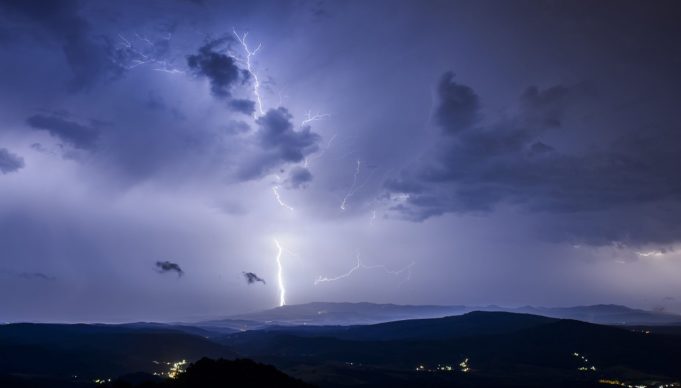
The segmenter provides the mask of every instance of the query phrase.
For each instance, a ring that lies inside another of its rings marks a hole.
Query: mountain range
[[[172,365],[188,365],[203,358],[226,359],[246,358],[271,365],[296,379],[322,387],[374,386],[378,387],[439,386],[486,387],[602,386],[601,381],[615,382],[619,385],[681,387],[681,321],[678,316],[608,305],[561,308],[524,307],[503,311],[497,306],[489,306],[473,311],[463,306],[406,306],[363,303],[312,303],[290,306],[193,324],[172,324],[141,322],[118,325],[90,324],[37,324],[21,323],[0,325],[0,387],[95,387],[94,382],[116,381],[117,376],[128,376],[122,386],[168,386],[160,376],[167,376]],[[210,378],[218,378],[234,368],[259,369],[252,364],[204,361]],[[199,381],[203,372],[195,372],[190,381]]]
[[[681,315],[635,309],[619,305],[600,305],[565,307],[534,307],[530,306],[507,308],[493,305],[485,306],[470,306],[406,305],[363,303],[347,303],[314,302],[300,305],[288,305],[267,310],[196,323],[192,325],[214,330],[218,328],[230,328],[240,330],[258,329],[268,326],[291,325],[312,325],[316,326],[333,325],[362,325],[410,319],[438,318],[463,314],[474,311],[487,311],[525,313],[563,319],[573,319],[591,323],[610,325],[672,325],[681,324]]]

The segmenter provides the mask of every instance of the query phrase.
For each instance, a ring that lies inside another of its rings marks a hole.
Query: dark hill
[[[339,339],[358,341],[430,340],[459,338],[463,337],[509,333],[557,321],[557,319],[527,314],[523,314],[499,312],[486,312],[476,311],[465,314],[435,319],[423,319],[405,320],[369,325],[345,326],[272,326],[261,330],[234,334],[231,338],[239,337],[243,338],[261,335],[264,332],[274,332],[306,337],[331,337]],[[489,319],[492,315],[495,319]]]
[[[223,340],[242,354],[274,362],[285,359],[287,364],[294,362],[305,363],[334,362],[412,370],[418,365],[458,365],[463,359],[470,358],[473,369],[489,375],[498,375],[508,379],[519,378],[518,371],[533,367],[535,376],[571,376],[575,375],[597,377],[603,371],[613,368],[619,368],[676,379],[681,378],[681,370],[677,367],[681,361],[681,337],[647,334],[619,328],[599,325],[571,320],[558,320],[524,314],[485,312],[467,314],[463,316],[413,321],[406,321],[352,328],[350,332],[328,333],[324,336],[298,336],[294,332],[258,331],[228,336]],[[577,371],[580,366],[596,367],[589,376]],[[588,356],[589,362],[584,364],[573,353]],[[370,339],[373,334],[378,340]]]
[[[0,374],[19,374],[31,376],[49,376],[64,377],[79,376],[84,379],[117,377],[122,374],[140,371],[156,372],[160,367],[155,362],[168,362],[186,359],[192,361],[205,356],[214,357],[232,357],[236,354],[225,347],[201,337],[171,330],[139,329],[117,326],[95,325],[11,324],[0,326]]]
[[[261,364],[248,359],[226,360],[222,359],[214,360],[204,358],[189,366],[185,373],[180,374],[178,378],[165,380],[161,382],[150,382],[134,385],[121,381],[117,381],[110,385],[114,388],[141,387],[154,388],[207,388],[228,387],[251,388],[276,387],[283,388],[309,388],[313,386],[291,377],[278,370],[273,366]]]
[[[524,313],[562,319],[574,319],[593,323],[617,325],[681,325],[681,316],[673,314],[641,310],[617,305],[601,305],[566,307],[536,307],[528,306],[517,308],[508,308],[497,306],[448,306],[426,305],[422,306],[366,303],[346,303],[314,302],[300,305],[288,305],[267,310],[234,316],[222,319],[203,322],[192,325],[206,328],[212,331],[219,327],[237,329],[260,329],[267,326],[289,326],[293,325],[332,326],[364,325],[411,319],[427,319],[458,315],[474,311]]]
[[[351,327],[340,338],[356,340],[424,340],[449,339],[463,337],[509,333],[542,325],[556,321],[556,319],[527,314],[518,314],[498,312],[484,312],[476,311],[459,316],[455,316],[436,319],[422,319],[391,322],[366,326]]]

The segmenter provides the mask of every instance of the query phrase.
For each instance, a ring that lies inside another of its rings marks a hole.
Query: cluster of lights
[[[459,364],[460,367],[462,372],[466,373],[470,371],[469,363],[469,359],[467,358]]]
[[[434,368],[430,368],[425,365],[421,364],[414,369],[418,372],[454,372],[455,368],[451,365],[447,364],[439,364]],[[459,364],[459,370],[464,373],[468,373],[470,370],[469,359],[467,358],[460,363]]]
[[[640,329],[642,330],[632,330],[633,332],[637,332],[642,333],[647,335],[652,333],[651,332],[650,330],[646,330]]]
[[[662,384],[656,382],[648,385],[644,384],[633,384],[614,379],[601,379],[597,381],[602,384],[615,385],[630,388],[655,388],[653,387],[664,388],[679,387],[681,386],[678,382]]]
[[[593,366],[588,366],[589,359],[584,356],[585,355],[580,355],[580,354],[576,352],[572,354],[574,355],[573,356],[580,359],[580,360],[585,364],[577,368],[580,371],[596,371],[596,367],[592,365]]]
[[[169,367],[169,370],[166,372],[161,372],[159,373],[155,372],[154,375],[159,376],[164,376],[173,379],[177,378],[181,374],[185,372],[188,361],[183,359],[184,360],[173,362],[168,362],[162,363]],[[155,364],[161,364],[160,362],[154,361]]]
[[[105,379],[101,379],[97,378],[99,379],[95,379],[92,381],[96,384],[101,384],[110,383],[111,381],[111,379],[109,378]]]

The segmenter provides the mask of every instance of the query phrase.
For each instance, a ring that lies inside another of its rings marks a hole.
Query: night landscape
[[[0,357],[0,387],[42,388],[399,387],[681,387],[681,82],[681,5],[678,1],[426,0],[0,0]]]

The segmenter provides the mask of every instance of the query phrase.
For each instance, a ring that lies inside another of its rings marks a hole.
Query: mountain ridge
[[[274,326],[309,325],[319,326],[334,325],[346,326],[375,324],[400,320],[438,318],[463,314],[474,311],[498,311],[539,315],[551,318],[572,319],[598,324],[619,325],[681,325],[681,315],[643,310],[615,304],[603,304],[562,307],[525,306],[508,308],[494,305],[480,306],[449,305],[413,305],[379,304],[367,302],[312,302],[298,305],[288,305],[260,311],[230,316],[220,319],[198,322],[199,327],[235,327],[240,325],[241,330],[260,328],[270,325]]]

